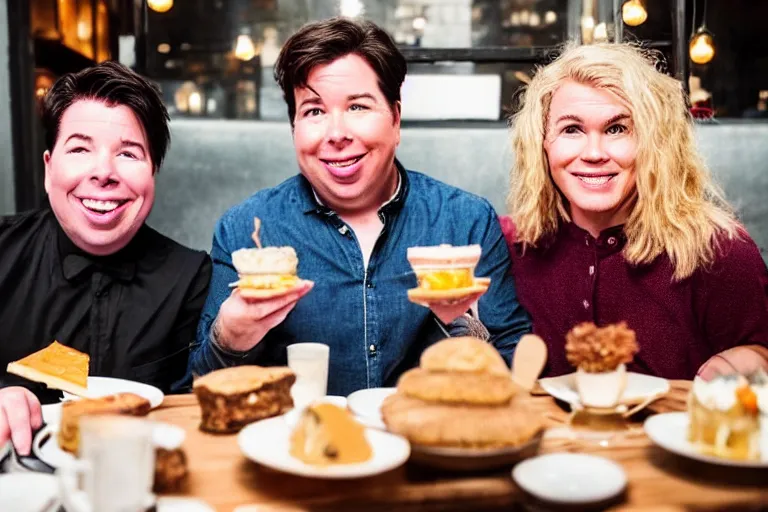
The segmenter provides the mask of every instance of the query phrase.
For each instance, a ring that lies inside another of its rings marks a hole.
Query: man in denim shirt
[[[509,272],[510,258],[496,215],[489,202],[418,173],[405,170],[394,157],[400,137],[400,91],[407,64],[389,36],[374,24],[337,18],[305,26],[285,43],[275,67],[275,77],[285,93],[301,173],[272,189],[263,190],[226,212],[217,225],[212,244],[213,278],[190,360],[190,372],[198,375],[235,364],[285,365],[287,345],[299,342],[321,342],[330,346],[328,394],[345,395],[362,388],[394,385],[401,372],[415,365],[425,346],[449,335],[467,334],[473,321],[462,315],[477,297],[453,307],[432,306],[433,310],[408,302],[406,290],[418,284],[405,255],[411,246],[481,244],[483,253],[475,274],[492,278],[488,292],[478,300],[479,320],[484,324],[495,347],[509,362],[519,337],[530,330],[529,317],[519,304]],[[254,216],[262,219],[261,242],[266,246],[294,246],[299,258],[298,276],[315,282],[277,298],[252,300],[230,291],[228,284],[238,280],[230,255],[237,249],[254,246],[251,237]]]

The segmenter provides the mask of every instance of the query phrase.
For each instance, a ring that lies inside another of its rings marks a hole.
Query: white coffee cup
[[[291,392],[295,409],[301,409],[313,401],[325,396],[327,392],[328,369],[329,363],[329,346],[321,343],[298,343],[287,346],[287,353],[288,365],[296,376],[296,381],[292,387]]]
[[[66,510],[72,512],[144,512],[152,506],[155,498],[152,492],[155,464],[155,450],[152,440],[153,422],[139,418],[111,415],[98,416],[84,416],[80,421],[79,459],[73,464],[60,467],[57,472],[60,484],[61,498]]]

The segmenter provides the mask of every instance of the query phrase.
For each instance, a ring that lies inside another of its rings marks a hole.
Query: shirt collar
[[[310,183],[303,175],[299,175],[300,185],[299,190],[300,200],[302,204],[302,209],[305,214],[309,213],[313,213],[329,215],[336,213],[323,203]],[[409,184],[407,172],[399,161],[396,158],[394,162],[398,172],[398,184],[394,193],[386,202],[382,204],[378,211],[381,213],[388,213],[396,210],[402,207],[408,192]]]
[[[565,233],[569,238],[584,242],[585,246],[593,245],[599,248],[603,248],[610,252],[613,252],[622,250],[627,240],[626,234],[624,232],[624,225],[613,226],[602,230],[597,238],[593,237],[588,231],[581,228],[572,222],[561,221],[561,232]]]
[[[52,215],[52,221],[55,227],[57,248],[63,275],[69,281],[75,280],[80,276],[98,270],[118,280],[128,282],[134,279],[136,272],[136,257],[140,244],[136,241],[140,232],[135,236],[127,246],[112,255],[104,256],[95,256],[79,248],[68,236],[61,227],[56,218]]]

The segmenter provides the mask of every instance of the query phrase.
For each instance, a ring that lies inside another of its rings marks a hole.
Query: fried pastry
[[[503,375],[491,373],[447,372],[429,371],[422,368],[415,368],[408,371],[401,376],[397,385],[398,391],[410,397],[430,402],[451,403],[461,403],[473,405],[500,405],[508,403],[515,394],[519,388],[512,380],[508,371]]]
[[[513,400],[503,406],[481,406],[436,404],[412,398],[399,393],[395,393],[386,398],[382,406],[382,417],[389,430],[405,437],[414,443],[423,445],[474,448],[493,448],[521,446],[536,436],[543,429],[543,422],[523,405]]]

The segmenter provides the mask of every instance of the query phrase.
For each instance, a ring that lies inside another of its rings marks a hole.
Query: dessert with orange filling
[[[476,278],[473,273],[481,255],[481,245],[457,246],[441,245],[428,247],[412,247],[407,250],[407,257],[417,278],[418,287],[408,291],[409,299],[415,302],[458,299],[474,293],[483,292],[487,289],[490,283],[490,279]]]
[[[764,372],[758,372],[750,377],[736,375],[718,376],[707,382],[699,378],[695,380],[689,398],[689,424],[688,439],[703,453],[738,460],[760,460],[760,419],[761,405],[768,406],[760,403],[759,396],[763,394],[768,382]]]
[[[365,428],[353,418],[349,411],[329,403],[316,403],[305,409],[291,437],[290,451],[291,455],[308,464],[324,466],[334,464],[348,464],[361,463],[370,459],[373,453],[370,445],[365,436]]]
[[[19,360],[8,364],[6,371],[33,381],[46,384],[49,388],[62,390],[78,396],[88,396],[87,385],[87,380],[89,369],[89,355],[83,353],[54,341],[49,346]]]

